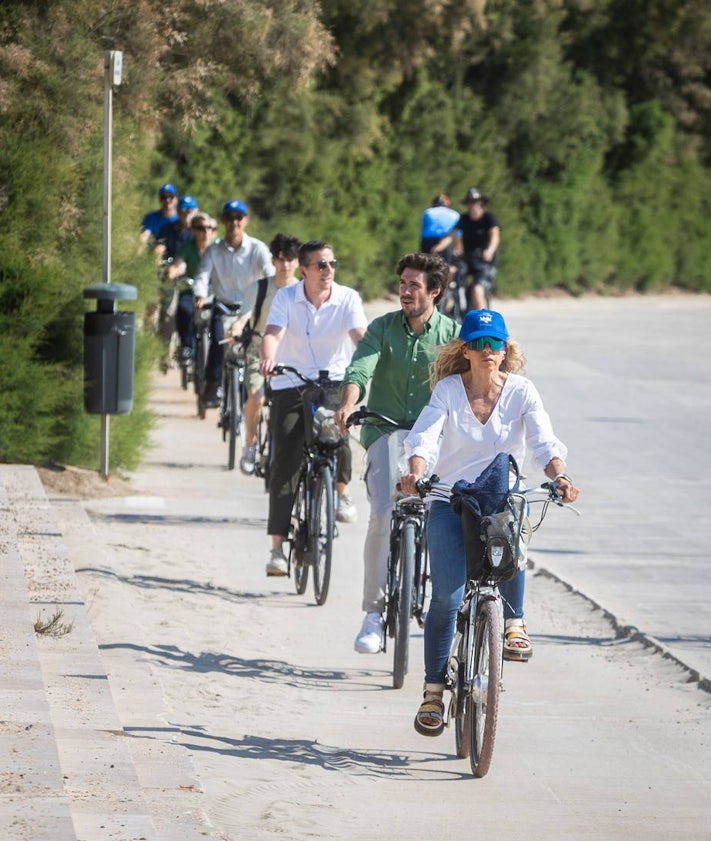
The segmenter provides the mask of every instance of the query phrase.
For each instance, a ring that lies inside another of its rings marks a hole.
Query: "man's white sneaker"
[[[336,518],[339,522],[352,523],[357,520],[357,511],[350,497],[346,494],[340,494],[338,498]]]
[[[370,654],[378,653],[382,648],[382,638],[383,628],[381,614],[369,611],[366,615],[363,621],[362,626],[354,642],[354,648],[356,652]]]
[[[288,574],[288,563],[286,557],[281,549],[272,549],[270,553],[270,558],[266,565],[266,572],[267,576],[284,576]]]
[[[243,449],[239,464],[241,471],[245,474],[249,475],[253,474],[255,470],[256,450],[256,445],[245,445]]]

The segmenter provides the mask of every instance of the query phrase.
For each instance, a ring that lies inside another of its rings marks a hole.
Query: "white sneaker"
[[[379,613],[369,612],[364,618],[361,629],[355,639],[354,646],[355,651],[359,653],[370,654],[378,653],[382,648],[382,639],[383,627],[382,618]]]
[[[357,519],[357,511],[350,497],[346,494],[338,495],[336,518],[339,522],[350,523],[354,523]]]
[[[256,444],[251,445],[245,445],[243,449],[239,464],[240,470],[245,474],[249,475],[253,474],[255,470],[256,452]]]
[[[270,553],[270,558],[266,565],[266,572],[267,576],[279,576],[279,577],[288,575],[288,563],[286,557],[281,549],[272,549]]]

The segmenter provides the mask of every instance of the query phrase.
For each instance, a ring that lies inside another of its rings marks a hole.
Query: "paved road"
[[[579,520],[555,510],[537,536],[531,554],[537,568],[559,576],[590,597],[580,598],[546,574],[529,575],[527,610],[536,650],[529,664],[508,664],[494,765],[484,781],[471,780],[466,762],[453,759],[453,733],[431,741],[415,734],[411,724],[421,687],[422,635],[413,637],[411,672],[402,691],[390,690],[389,658],[356,655],[351,643],[360,620],[361,550],[366,520],[341,528],[328,604],[317,609],[309,595],[297,597],[289,581],[264,578],[266,501],[256,480],[222,469],[226,454],[211,417],[200,423],[174,374],[157,381],[153,401],[159,417],[154,449],[133,479],[137,496],[86,503],[96,529],[95,543],[83,552],[79,577],[122,721],[161,839],[211,837],[225,839],[407,839],[465,832],[517,839],[710,839],[709,756],[711,698],[681,667],[638,640],[618,636],[605,610],[621,625],[634,625],[707,680],[711,673],[708,549],[709,449],[705,441],[711,399],[708,325],[711,298],[673,298],[504,302],[500,306],[529,358],[528,374],[536,381],[570,453],[569,468],[583,492]],[[362,515],[367,511],[361,482],[353,490]],[[184,819],[188,811],[204,828],[204,835]]]

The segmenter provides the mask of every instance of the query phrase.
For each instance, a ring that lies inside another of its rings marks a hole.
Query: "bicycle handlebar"
[[[527,496],[532,496],[536,494],[543,495],[538,499],[532,499],[531,502],[537,502],[544,505],[539,523],[544,519],[548,505],[552,503],[561,508],[570,510],[580,517],[581,512],[570,503],[565,503],[558,492],[558,484],[552,481],[547,481],[536,487],[528,488],[511,492]],[[416,486],[421,498],[431,493],[440,498],[448,500],[451,496],[452,486],[441,482],[435,474],[430,477],[418,480]]]
[[[269,376],[275,376],[287,373],[291,373],[298,377],[305,385],[321,386],[330,382],[328,370],[319,370],[318,379],[315,380],[305,375],[293,366],[281,363],[276,363]]]
[[[378,412],[368,409],[366,405],[361,405],[357,410],[350,415],[346,421],[346,426],[349,427],[356,425],[360,425],[369,418],[375,419],[387,424],[395,429],[410,430],[411,424],[402,423],[394,420]]]

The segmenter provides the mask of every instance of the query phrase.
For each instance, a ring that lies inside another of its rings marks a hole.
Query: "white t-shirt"
[[[303,282],[278,289],[270,307],[267,324],[286,329],[276,349],[276,362],[292,366],[311,379],[317,379],[320,370],[328,370],[329,378],[335,381],[342,380],[355,347],[348,331],[367,328],[367,321],[360,296],[356,291],[333,282],[329,299],[317,309],[305,296]],[[274,390],[303,386],[303,382],[290,373],[272,377],[271,385]]]
[[[453,484],[461,478],[472,483],[500,452],[512,455],[522,470],[528,448],[542,470],[553,457],[566,458],[568,449],[554,434],[549,416],[545,410],[539,394],[531,381],[520,375],[508,374],[501,393],[491,415],[484,425],[479,421],[472,410],[460,374],[455,374],[441,380],[436,384],[429,402],[422,411],[405,441],[406,457],[415,455],[424,458],[428,464],[428,471],[436,473],[442,482]]]

